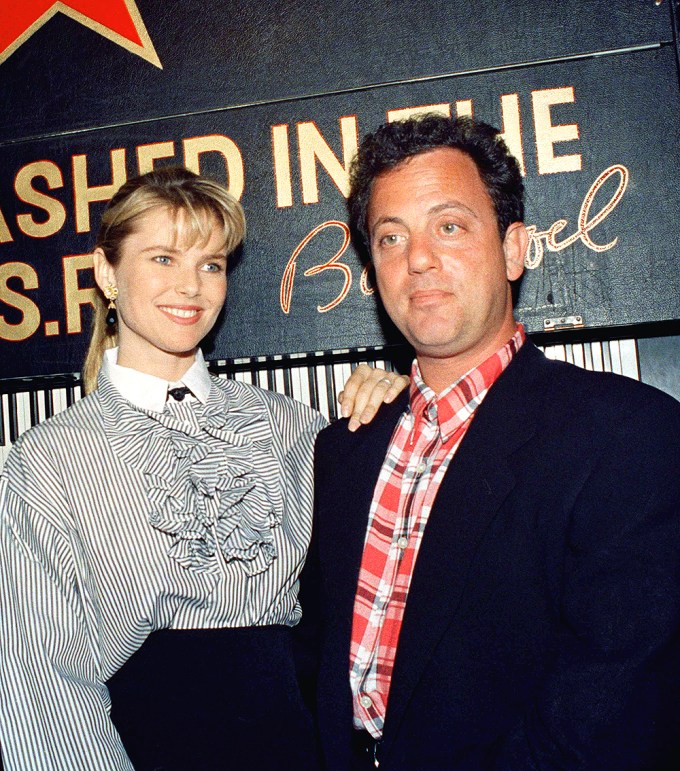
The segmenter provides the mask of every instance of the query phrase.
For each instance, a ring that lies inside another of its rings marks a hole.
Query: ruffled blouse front
[[[150,525],[171,537],[168,555],[186,569],[201,572],[219,572],[224,563],[236,561],[248,575],[255,575],[267,569],[278,554],[272,531],[281,525],[283,514],[281,487],[266,484],[259,470],[277,462],[272,453],[272,436],[265,411],[253,411],[253,405],[229,403],[224,392],[214,387],[205,406],[197,402],[169,402],[163,414],[130,408],[110,411],[108,431],[113,449],[128,462],[141,467],[147,481],[147,493],[152,506],[149,516]],[[117,395],[108,380],[99,384],[103,398],[116,406]]]

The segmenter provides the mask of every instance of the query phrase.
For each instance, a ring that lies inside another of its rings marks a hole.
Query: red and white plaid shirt
[[[525,341],[524,329],[519,325],[515,334],[502,348],[437,396],[422,380],[417,362],[413,364],[410,405],[396,427],[377,481],[369,514],[367,532],[355,600],[350,655],[350,684],[353,696],[354,726],[366,730],[376,739],[381,739],[399,636],[409,589],[422,537],[438,490],[447,468],[485,395]]]

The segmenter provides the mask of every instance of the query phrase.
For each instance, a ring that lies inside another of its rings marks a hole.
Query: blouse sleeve
[[[6,477],[0,478],[0,741],[5,771],[25,771],[89,769],[100,771],[132,771],[132,766],[109,716],[109,699],[106,687],[98,675],[97,654],[87,629],[85,607],[87,598],[77,574],[69,529],[60,523],[55,515],[30,502],[32,488],[42,494],[37,503],[45,505],[48,499],[59,501],[60,493],[38,479],[42,465],[22,461],[19,447],[7,460]]]

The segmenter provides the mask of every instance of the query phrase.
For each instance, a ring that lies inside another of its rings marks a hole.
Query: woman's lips
[[[175,323],[182,325],[190,325],[195,323],[200,319],[202,312],[202,308],[195,306],[157,306],[164,315]]]

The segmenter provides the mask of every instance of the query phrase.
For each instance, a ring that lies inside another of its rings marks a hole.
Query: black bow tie
[[[186,395],[191,393],[190,389],[185,386],[174,388],[168,390],[168,395],[177,401],[183,401]]]

